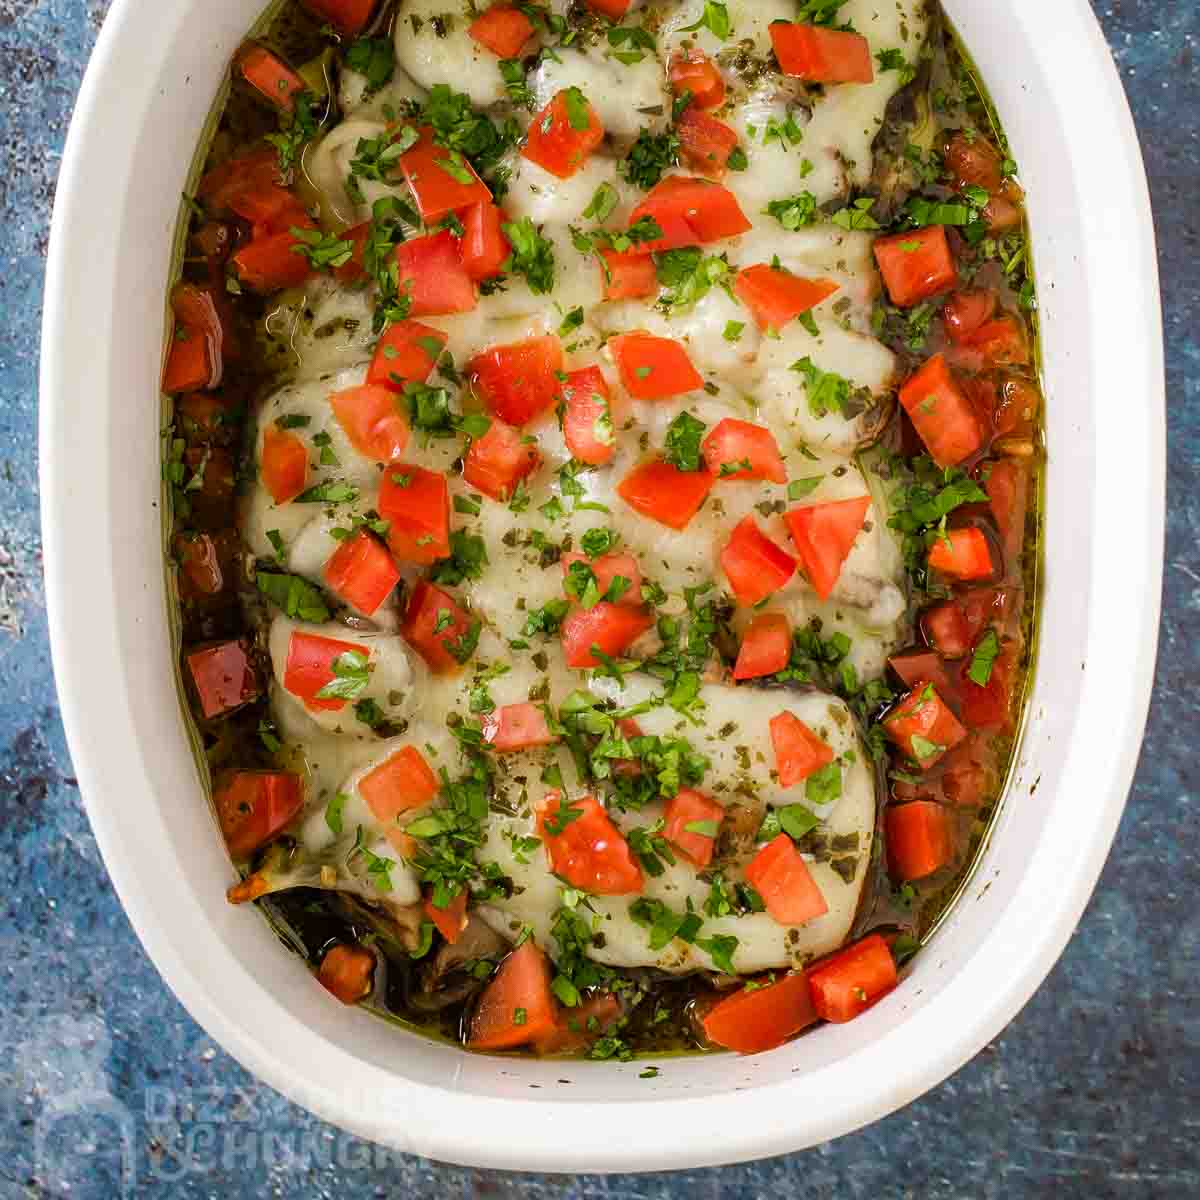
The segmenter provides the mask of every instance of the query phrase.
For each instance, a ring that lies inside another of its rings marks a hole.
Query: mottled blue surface
[[[122,1195],[121,1150],[128,1138],[137,1196],[526,1196],[530,1197],[811,1196],[846,1198],[1194,1197],[1200,1194],[1200,1029],[1195,761],[1200,665],[1200,509],[1196,471],[1200,440],[1200,202],[1200,94],[1193,52],[1200,24],[1195,0],[1093,0],[1129,88],[1145,148],[1156,205],[1167,329],[1169,418],[1169,512],[1165,606],[1157,687],[1142,763],[1116,846],[1085,919],[1051,978],[1007,1031],[940,1089],[870,1129],[807,1153],[741,1167],[668,1176],[545,1178],[476,1173],[392,1155],[346,1137],[256,1084],[193,1024],[150,966],[116,902],[83,813],[56,713],[41,600],[35,441],[38,323],[49,207],[71,103],[108,0],[0,0],[0,859],[5,913],[0,938],[0,1198],[69,1195],[100,1200]]]

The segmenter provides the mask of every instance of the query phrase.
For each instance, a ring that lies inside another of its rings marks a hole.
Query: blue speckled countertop
[[[191,1021],[151,967],[117,903],[80,804],[56,711],[41,598],[35,436],[40,302],[49,210],[72,101],[108,0],[0,0],[0,858],[6,874],[0,963],[0,1198],[71,1195],[78,1198],[259,1196],[570,1197],[789,1196],[989,1200],[994,1197],[1194,1197],[1200,1194],[1200,1045],[1197,792],[1194,781],[1200,663],[1200,243],[1200,80],[1194,59],[1200,16],[1197,0],[1093,0],[1129,90],[1142,137],[1156,205],[1168,349],[1169,508],[1164,615],[1156,694],[1138,776],[1113,854],[1080,928],[1046,983],[1007,1031],[939,1089],[874,1127],[811,1152],[739,1167],[660,1176],[550,1178],[475,1172],[390,1154],[324,1125],[250,1078]],[[122,1179],[123,1153],[134,1174]]]

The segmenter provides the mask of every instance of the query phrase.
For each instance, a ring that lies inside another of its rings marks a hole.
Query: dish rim
[[[87,357],[62,353],[74,340],[72,313],[86,297],[112,304],[103,274],[90,271],[94,241],[116,209],[98,208],[91,181],[103,176],[104,140],[122,133],[102,126],[102,111],[133,85],[120,67],[147,12],[142,0],[114,0],[87,70],[63,155],[47,265],[41,365],[40,474],[47,612],[63,722],[90,823],[121,902],[150,958],[195,1019],[249,1070],[320,1116],[366,1137],[439,1159],[475,1165],[546,1171],[672,1169],[766,1157],[832,1138],[880,1118],[920,1095],[962,1065],[1013,1018],[1048,974],[1079,920],[1112,843],[1137,760],[1152,684],[1160,606],[1165,498],[1165,404],[1157,265],[1148,187],[1132,118],[1101,31],[1086,0],[1061,0],[1053,52],[1067,82],[1055,91],[1064,125],[1104,129],[1104,151],[1076,161],[1073,182],[1101,211],[1078,219],[1127,234],[1087,268],[1094,295],[1125,295],[1127,305],[1092,308],[1090,344],[1097,376],[1140,376],[1145,397],[1144,456],[1122,457],[1122,503],[1099,487],[1092,519],[1118,551],[1098,542],[1091,582],[1103,630],[1122,629],[1125,647],[1096,655],[1102,635],[1090,636],[1084,695],[1105,700],[1079,715],[1072,736],[1104,769],[1056,909],[1018,917],[1015,903],[1001,917],[1009,952],[1002,973],[991,970],[992,991],[945,1037],[939,1022],[957,992],[980,992],[978,952],[956,964],[957,978],[907,1021],[912,1034],[931,1033],[933,1049],[908,1061],[892,1057],[893,1074],[853,1094],[841,1090],[821,1114],[805,1114],[802,1130],[769,1119],[790,1087],[787,1082],[693,1098],[647,1096],[644,1101],[528,1100],[515,1104],[430,1086],[356,1059],[358,1078],[404,1094],[404,1130],[386,1104],[382,1113],[326,1081],[313,1088],[314,1068],[346,1057],[336,1047],[309,1045],[302,1061],[267,1045],[274,1039],[231,1006],[219,979],[204,978],[177,940],[177,929],[139,872],[139,847],[124,840],[103,780],[134,768],[138,739],[102,740],[92,730],[104,694],[94,668],[95,625],[80,622],[82,581],[72,560],[94,517],[73,486],[88,450],[71,437],[72,405],[88,388]],[[1046,28],[1047,14],[1036,0],[1009,0],[1015,19]],[[1098,419],[1097,461],[1130,443]],[[254,1005],[259,1018],[295,1025],[295,1018],[270,998]],[[100,589],[87,602],[103,629],[107,593]],[[186,14],[196,0],[158,0],[172,14]],[[1142,312],[1146,322],[1130,333],[1129,311]],[[668,1128],[693,1131],[672,1144]],[[835,1065],[847,1071],[862,1050]],[[375,1019],[338,1011],[338,1019]]]

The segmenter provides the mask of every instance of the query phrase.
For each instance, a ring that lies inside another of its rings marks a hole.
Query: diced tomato
[[[376,820],[385,825],[393,825],[400,815],[430,805],[439,793],[439,781],[420,750],[407,744],[359,780],[358,790]]]
[[[897,983],[896,965],[887,942],[878,934],[871,934],[815,966],[807,973],[814,1006],[819,1017],[834,1023],[844,1023],[861,1014],[894,989]]]
[[[619,657],[644,633],[654,625],[654,618],[643,609],[623,604],[602,602],[589,609],[576,609],[564,621],[560,632],[566,664],[573,669],[587,669],[600,666],[601,662],[593,655],[593,646],[610,659]]]
[[[551,745],[559,739],[550,729],[543,706],[529,702],[522,702],[503,706],[484,716],[482,723],[483,741],[496,752],[509,752]]]
[[[423,126],[419,132],[419,141],[399,157],[399,166],[412,192],[421,216],[426,225],[432,225],[448,214],[458,212],[477,204],[491,202],[491,192],[475,172],[469,161],[460,151],[448,149],[434,141],[432,126]]]
[[[305,490],[308,468],[308,452],[302,440],[294,434],[279,429],[272,423],[264,429],[260,471],[260,477],[276,505],[281,505],[289,502]]]
[[[901,750],[924,770],[928,770],[938,762],[947,751],[965,739],[966,731],[931,683],[919,680],[907,695],[902,698],[883,722],[885,732]]]
[[[986,222],[989,233],[994,235],[1006,233],[1020,226],[1023,219],[1022,209],[1012,200],[1004,196],[992,196],[981,211],[981,217]]]
[[[707,470],[684,472],[663,460],[653,460],[637,467],[622,481],[617,490],[623,500],[639,513],[673,529],[683,530],[702,506],[714,482],[714,477]]]
[[[356,661],[368,658],[368,652],[358,644],[295,630],[290,638],[283,682],[285,690],[303,701],[308,708],[318,711],[322,710],[335,711],[342,709],[346,703],[345,699],[319,697],[318,693],[335,680],[334,663],[343,655],[354,655]]]
[[[199,489],[188,492],[192,508],[191,520],[198,529],[224,528],[233,521],[232,504],[236,483],[236,468],[232,454],[226,449],[192,446],[184,452],[184,463],[189,476],[189,488],[199,482]]]
[[[945,227],[938,225],[879,238],[874,242],[874,253],[892,303],[906,309],[953,288],[957,282],[957,272],[946,236]]]
[[[839,290],[839,284],[827,279],[808,279],[766,264],[758,264],[739,271],[734,284],[735,294],[751,311],[759,328],[764,331],[779,332],[789,322],[799,315],[812,309]]]
[[[948,138],[943,151],[946,169],[958,190],[970,184],[982,188],[990,193],[998,192],[1002,185],[1002,162],[998,152],[987,139],[959,131]]]
[[[379,384],[368,384],[331,394],[329,401],[336,419],[352,445],[362,454],[379,462],[388,463],[398,460],[408,444],[410,433],[409,421],[395,390]]]
[[[351,36],[355,36],[362,32],[370,18],[375,7],[376,0],[300,0],[301,4],[320,20],[330,23],[342,33]]]
[[[780,785],[788,789],[805,781],[808,777],[832,763],[834,759],[833,751],[816,733],[792,713],[785,710],[770,719],[769,728],[776,761],[776,768]]]
[[[224,263],[233,246],[235,231],[229,223],[215,220],[204,222],[190,237],[190,244],[198,256],[207,260],[210,267],[215,268]]]
[[[511,344],[491,347],[470,360],[467,370],[473,386],[492,413],[512,426],[522,427],[554,406],[560,393],[560,375],[563,364],[563,350],[558,337],[550,334]]]
[[[238,349],[232,328],[232,320],[225,299],[211,287],[182,282],[172,290],[171,301],[175,322],[163,383],[163,391],[171,394],[218,387],[223,377],[225,360],[238,358]]]
[[[389,552],[371,533],[363,529],[340,542],[325,565],[323,573],[326,584],[338,596],[367,616],[373,615],[399,582],[400,574]]]
[[[557,1026],[558,1008],[550,987],[551,977],[549,961],[533,940],[529,939],[507,956],[481,996],[471,1022],[467,1045],[474,1050],[507,1050],[528,1044],[551,1035]]]
[[[511,252],[511,247],[501,228],[506,218],[502,210],[492,202],[481,202],[470,207],[463,218],[464,232],[461,245],[461,253],[463,265],[469,276],[476,281],[483,281],[499,274],[503,264]]]
[[[526,142],[521,152],[523,156],[559,178],[568,179],[584,166],[589,156],[603,140],[604,128],[594,108],[577,87],[561,90],[533,119],[528,129]]]
[[[219,775],[215,782],[213,799],[221,829],[233,859],[245,859],[273,838],[287,826],[300,810],[303,798],[303,785],[299,775],[293,773],[236,770]]]
[[[187,665],[205,718],[210,720],[227,714],[257,698],[261,690],[257,674],[250,660],[248,645],[239,639],[195,649],[187,655]]]
[[[175,413],[183,434],[190,443],[230,445],[238,438],[243,407],[240,401],[228,395],[204,392],[193,392],[178,398],[175,403]]]
[[[657,275],[653,259],[634,250],[624,253],[613,250],[600,250],[604,300],[617,300],[643,298],[653,295],[658,291]]]
[[[414,320],[404,320],[390,325],[379,339],[366,379],[367,384],[385,387],[394,392],[401,392],[405,383],[423,383],[427,381],[448,340],[444,332]]]
[[[663,835],[679,852],[698,868],[708,867],[713,855],[719,830],[725,814],[724,807],[712,798],[692,789],[681,789],[666,805]]]
[[[444,475],[409,463],[393,462],[384,471],[379,491],[378,508],[381,518],[390,523],[387,536],[388,544],[394,556],[402,562],[428,564],[450,556],[450,507],[447,481]]]
[[[967,590],[957,595],[956,602],[962,614],[966,629],[966,643],[972,646],[987,626],[994,624],[1002,627],[1007,619],[1010,607],[1016,599],[1013,589],[981,587]]]
[[[939,354],[926,361],[901,389],[899,397],[915,428],[936,463],[943,467],[956,466],[977,452],[983,444],[983,434],[972,406],[950,370],[943,355]]]
[[[952,857],[951,833],[946,809],[937,803],[926,801],[916,801],[901,805],[892,805],[886,810],[885,821],[889,870],[893,880],[907,882],[925,878],[945,866]]]
[[[953,602],[945,601],[925,610],[921,617],[921,625],[930,644],[945,658],[959,658],[967,653],[972,643],[966,619],[960,607]]]
[[[444,229],[402,243],[395,248],[394,255],[398,270],[397,283],[401,294],[407,293],[411,299],[410,316],[442,315],[474,310],[478,302],[477,287],[464,266],[459,251],[459,242],[450,231]]]
[[[214,378],[219,381],[215,366],[215,346],[202,330],[177,324],[174,328],[163,376],[162,391],[168,394],[190,392],[215,386]]]
[[[438,675],[456,670],[470,656],[466,653],[477,625],[476,620],[445,591],[425,581],[421,581],[414,588],[401,629],[401,634],[422,656],[431,669]]]
[[[844,564],[862,530],[871,501],[869,495],[853,499],[816,504],[789,510],[784,518],[809,581],[822,600],[827,600],[834,590]]]
[[[723,418],[708,434],[703,443],[702,450],[709,471],[720,481],[766,480],[779,484],[787,483],[787,471],[775,437],[768,428],[749,422],[732,418]]]
[[[299,286],[305,282],[311,273],[309,262],[302,254],[293,252],[301,243],[290,231],[255,238],[236,252],[231,260],[241,284],[252,291],[262,294]]]
[[[796,561],[761,532],[753,516],[746,516],[735,528],[729,541],[720,553],[721,566],[732,588],[738,604],[747,607],[752,607],[784,587],[796,572]]]
[[[472,487],[500,502],[508,502],[520,483],[538,469],[542,460],[533,442],[524,440],[520,431],[498,419],[493,419],[486,434],[473,440],[464,463],[463,478]]]
[[[700,50],[693,49],[687,53],[674,56],[670,62],[669,79],[674,94],[677,98],[688,92],[691,96],[690,105],[700,109],[718,108],[724,103],[726,87],[721,73],[709,57]]]
[[[942,314],[948,336],[955,342],[966,343],[978,329],[989,321],[996,310],[997,298],[993,291],[981,289],[965,289],[954,292],[945,303]]]
[[[951,530],[939,535],[928,555],[928,564],[931,569],[957,580],[970,581],[988,578],[996,573],[987,536],[977,526]]]
[[[708,1041],[742,1054],[752,1054],[772,1049],[817,1021],[806,974],[784,974],[773,982],[755,982],[755,986],[743,988],[720,1000],[704,1017],[703,1028]]]
[[[518,9],[505,4],[496,4],[485,11],[472,22],[468,30],[470,37],[501,59],[511,59],[519,57],[521,49],[534,33],[534,26],[527,16]]]
[[[793,22],[775,21],[768,26],[773,48],[783,73],[806,81],[827,84],[850,83],[871,83],[875,77],[869,42],[860,34]]]
[[[641,892],[643,885],[642,872],[624,837],[612,822],[604,808],[594,796],[586,796],[563,806],[560,794],[553,790],[537,813],[537,833],[544,843],[552,871],[573,886],[594,895],[626,895]]]
[[[663,178],[631,213],[630,224],[634,224],[643,217],[651,217],[663,231],[663,238],[638,243],[637,249],[644,254],[732,238],[748,231],[753,226],[741,209],[734,193],[720,184],[686,175],[671,175]]]
[[[631,0],[585,0],[587,7],[593,11],[609,18],[614,21],[620,21],[630,8]]]
[[[619,578],[623,579],[629,584],[616,603],[640,608],[642,601],[640,592],[642,579],[638,562],[631,553],[610,553],[593,560],[580,552],[563,554],[561,562],[565,576],[574,562],[585,562],[596,575],[597,586],[602,597],[606,596],[614,581]]]
[[[1024,366],[1030,362],[1030,351],[1024,332],[1020,324],[1014,317],[1005,315],[989,321],[977,329],[967,342],[968,347],[980,355],[985,367]]]
[[[689,106],[680,116],[676,125],[682,158],[693,170],[712,178],[721,178],[725,172],[729,158],[738,144],[738,133],[728,125],[693,106]]]
[[[1017,377],[1009,377],[1000,383],[996,400],[991,412],[991,422],[998,436],[1031,436],[1036,418],[1041,406],[1041,397],[1036,385]]]
[[[468,921],[467,915],[468,895],[465,888],[453,898],[445,908],[439,908],[428,896],[423,902],[423,911],[449,944],[455,944],[465,929]]]
[[[784,669],[790,660],[792,639],[788,618],[782,613],[763,613],[753,620],[744,633],[733,673],[734,679],[739,681],[772,675]]]
[[[341,283],[352,285],[365,280],[367,276],[364,264],[365,247],[372,231],[372,221],[366,221],[352,227],[341,234],[343,240],[351,242],[353,248],[350,259],[339,266],[332,268],[332,274]]]
[[[598,367],[592,366],[568,374],[562,393],[565,404],[563,416],[563,431],[567,447],[574,459],[590,465],[604,465],[614,457],[616,445],[615,423],[612,417],[611,395],[606,380]]]
[[[786,833],[781,833],[761,850],[745,868],[746,881],[761,895],[770,916],[780,925],[801,925],[828,912],[828,905],[795,844]]]
[[[235,531],[230,530],[223,534],[214,535],[190,532],[177,534],[174,540],[175,557],[178,562],[180,588],[184,596],[214,596],[231,587],[234,575],[233,567],[237,556],[239,540]]]
[[[235,60],[235,65],[247,82],[254,88],[273,106],[289,113],[294,111],[295,105],[294,96],[307,89],[304,81],[274,54],[263,46],[250,42],[240,50]]]
[[[970,661],[964,661],[959,685],[962,698],[962,713],[964,722],[975,731],[998,731],[1006,729],[1010,725],[1013,687],[1015,680],[1015,648],[1013,642],[1005,641],[1002,645],[1000,656],[993,663],[991,673],[986,685],[978,685],[969,678]]]
[[[538,1055],[560,1055],[581,1051],[609,1032],[623,1015],[622,1003],[612,994],[605,992],[585,999],[573,1008],[560,1010],[555,1031],[533,1044]]]
[[[368,996],[372,989],[376,960],[371,951],[362,946],[336,943],[325,953],[318,971],[318,980],[322,986],[344,1004],[351,1005],[356,1004]]]
[[[955,688],[944,664],[938,654],[929,650],[928,652],[912,652],[892,656],[889,660],[889,664],[906,686],[912,689],[928,681],[933,683],[939,695],[952,701],[956,695]]]
[[[989,773],[985,766],[969,757],[957,758],[952,763],[950,759],[969,747],[970,743],[964,743],[947,757],[941,781],[942,791],[949,802],[959,808],[979,807],[988,791]]]
[[[992,463],[983,484],[989,498],[989,506],[1003,541],[1005,554],[1009,561],[1015,563],[1018,557],[1024,534],[1030,479],[1030,469],[1028,465],[1015,459],[1005,458]]]
[[[702,388],[704,383],[703,378],[693,365],[684,346],[676,340],[639,331],[619,335],[610,339],[608,345],[619,372],[623,386],[635,398],[648,400],[669,398]]]
[[[277,149],[268,147],[230,159],[206,173],[198,184],[197,195],[209,212],[216,216],[226,216],[235,213],[253,223],[263,220],[263,204],[268,214],[275,214],[281,209],[299,204],[280,181]]]

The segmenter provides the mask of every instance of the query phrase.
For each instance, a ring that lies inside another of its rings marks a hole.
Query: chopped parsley
[[[786,230],[793,231],[814,224],[817,218],[817,208],[816,197],[810,191],[805,191],[786,199],[775,200],[768,203],[765,212],[776,219]]]
[[[701,443],[708,426],[684,410],[671,423],[666,432],[663,457],[680,471],[693,472],[700,470],[702,460]]]
[[[543,236],[527,215],[516,222],[504,223],[502,229],[512,248],[510,255],[501,266],[505,273],[524,275],[533,294],[547,294],[553,290],[555,278],[555,260],[553,243]]]
[[[330,619],[330,611],[320,590],[300,577],[282,572],[269,572],[260,570],[256,574],[256,584],[261,593],[281,608],[287,617],[320,625]]]
[[[394,45],[390,37],[361,38],[352,43],[345,51],[345,63],[348,68],[365,76],[368,90],[374,92],[385,86],[393,78],[395,67]]]
[[[671,130],[658,134],[651,133],[648,129],[642,129],[627,156],[620,164],[620,169],[624,177],[633,185],[648,191],[660,182],[664,173],[678,162],[680,143],[677,134]]]

